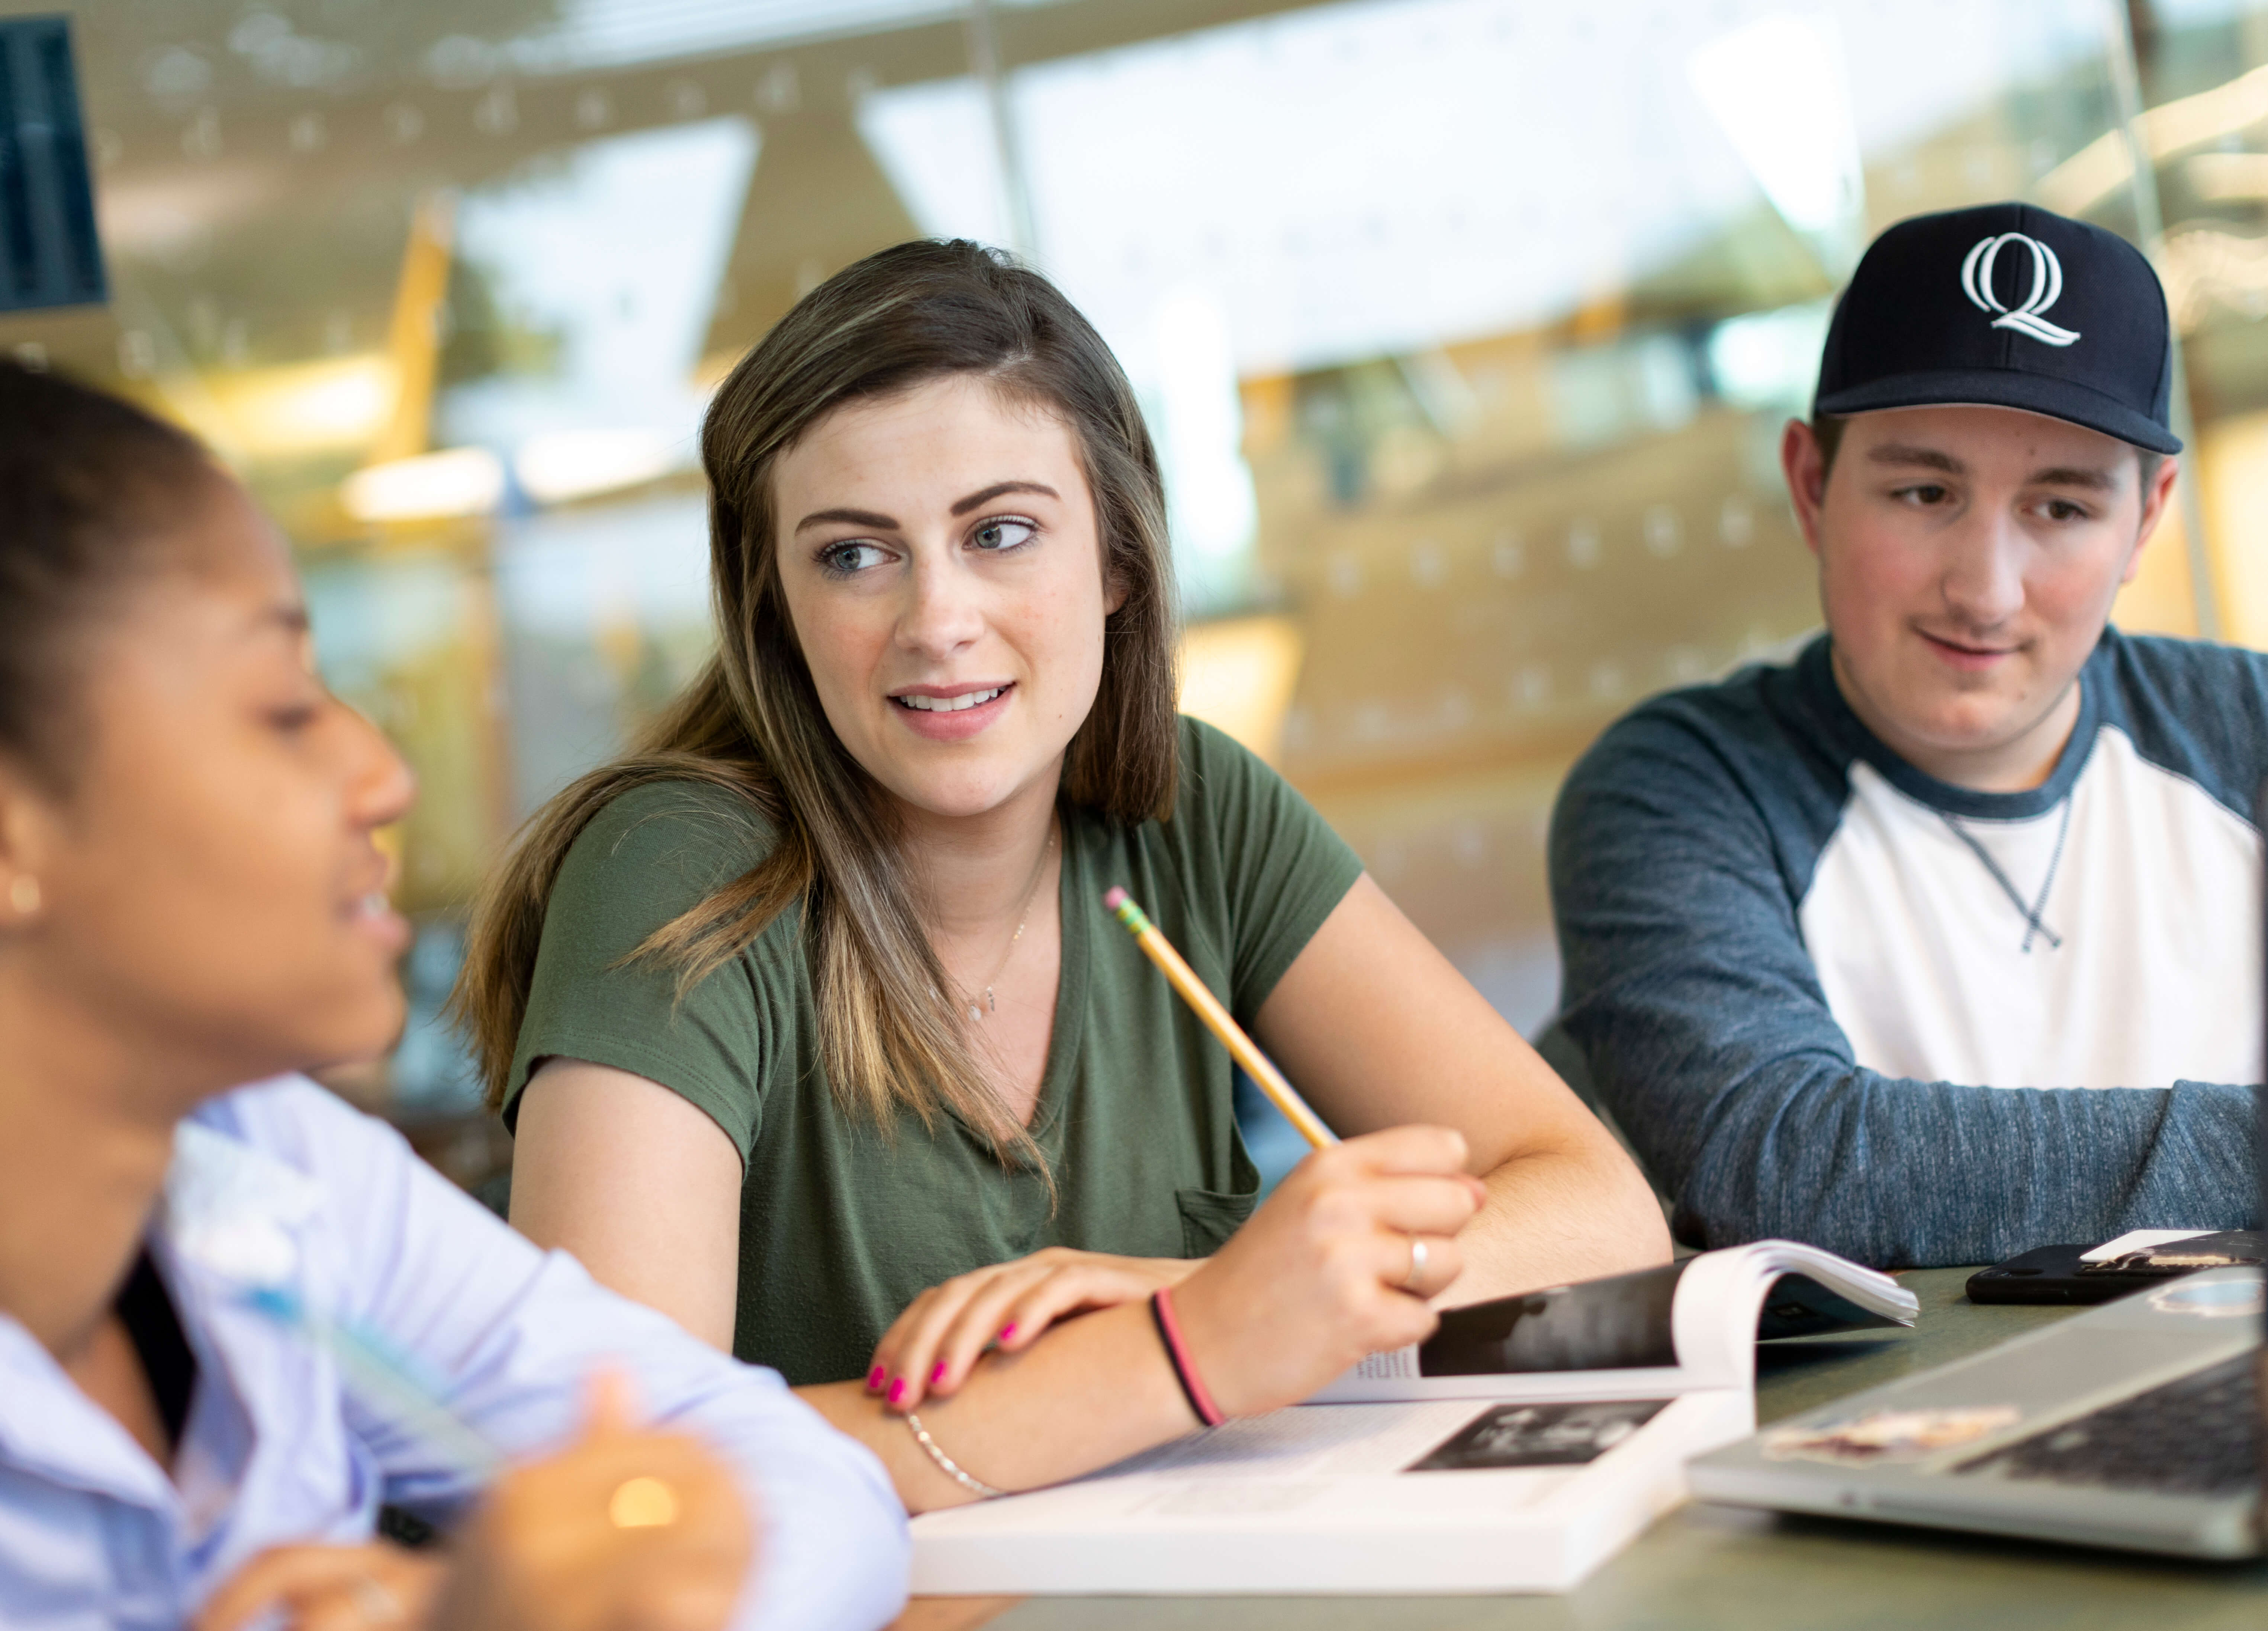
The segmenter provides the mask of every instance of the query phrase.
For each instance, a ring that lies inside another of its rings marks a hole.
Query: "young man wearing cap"
[[[2221,646],[2119,635],[2107,618],[2172,494],[2171,342],[2162,292],[2142,255],[2105,231],[2010,203],[1917,218],[1889,228],[1868,251],[1834,314],[1811,423],[1786,426],[1782,460],[1802,533],[1817,558],[1827,631],[1793,661],[1651,700],[1613,727],[1574,769],[1554,815],[1550,874],[1565,966],[1563,1022],[1607,1104],[1675,1204],[1675,1232],[1707,1246],[1788,1236],[1883,1266],[1991,1263],[2041,1244],[2099,1241],[2133,1227],[2247,1227],[2254,1209],[2252,1087],[2263,1075],[2262,850],[2252,812],[2268,761],[2268,660]]]

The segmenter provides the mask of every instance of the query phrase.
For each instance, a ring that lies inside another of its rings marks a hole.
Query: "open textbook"
[[[1569,1589],[1685,1494],[1684,1462],[1752,1432],[1756,1341],[1853,1326],[1911,1324],[1916,1300],[1889,1278],[1806,1245],[1765,1241],[1632,1274],[1544,1290],[1450,1311],[1428,1343],[1366,1362],[1305,1405],[1201,1431],[1064,1486],[922,1516],[912,1524],[916,1593],[1268,1594],[1556,1591]]]

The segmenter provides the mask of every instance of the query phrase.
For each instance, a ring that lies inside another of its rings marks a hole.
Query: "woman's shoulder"
[[[657,776],[611,791],[586,783],[581,795],[596,806],[559,867],[550,889],[504,1100],[508,1124],[531,1066],[547,1056],[566,1056],[640,1075],[680,1093],[714,1118],[746,1155],[771,1066],[794,1055],[790,1035],[807,973],[800,948],[800,912],[777,910],[751,935],[741,931],[754,903],[743,883],[777,845],[778,830],[754,796],[699,777]]]
[[[695,777],[645,780],[616,792],[593,813],[563,858],[548,891],[544,923],[545,956],[555,959],[578,946],[597,969],[609,966],[671,921],[703,904],[762,864],[778,843],[778,830],[771,816],[749,794]],[[760,940],[766,947],[789,945],[795,912],[782,913]]]
[[[1174,804],[1174,818],[1289,788],[1279,774],[1256,753],[1217,726],[1188,714],[1178,718],[1178,774]]]
[[[1234,1009],[1249,1016],[1361,873],[1361,861],[1301,794],[1255,752],[1211,724],[1184,716],[1180,721],[1180,778],[1171,818],[1145,823],[1130,835],[1131,844],[1155,868],[1160,896],[1151,911],[1182,919],[1194,945],[1216,947],[1228,960],[1221,968]]]
[[[1260,838],[1272,830],[1321,823],[1304,797],[1259,754],[1218,727],[1187,714],[1180,718],[1178,776],[1173,810],[1160,836],[1185,842],[1204,832],[1226,844]]]
[[[630,785],[601,804],[576,838],[560,871],[559,884],[589,885],[637,880],[650,886],[658,873],[703,891],[745,873],[767,857],[777,843],[777,827],[752,795],[717,783],[687,777],[673,777]]]
[[[1125,831],[1125,840],[1137,849],[1167,859],[1187,877],[1218,872],[1225,876],[1240,876],[1296,852],[1319,847],[1336,852],[1345,849],[1306,799],[1256,752],[1210,722],[1184,715],[1178,720],[1178,777],[1172,813],[1166,820],[1150,819]]]

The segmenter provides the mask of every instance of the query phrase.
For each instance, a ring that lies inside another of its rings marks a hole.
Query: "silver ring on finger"
[[[1421,1283],[1428,1265],[1429,1251],[1428,1244],[1424,1238],[1413,1236],[1410,1237],[1410,1262],[1409,1270],[1403,1283],[1403,1288],[1414,1294],[1419,1292]]]

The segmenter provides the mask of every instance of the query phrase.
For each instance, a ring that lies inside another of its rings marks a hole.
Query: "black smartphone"
[[[2081,1244],[2043,1246],[1974,1273],[1967,1281],[1967,1295],[1973,1303],[2025,1304],[2089,1304],[2103,1303],[2209,1267],[2259,1265],[2268,1254],[2268,1239],[2257,1230],[2235,1230],[2201,1235],[2128,1253],[2105,1262],[2086,1263],[2081,1255],[2095,1248]]]

